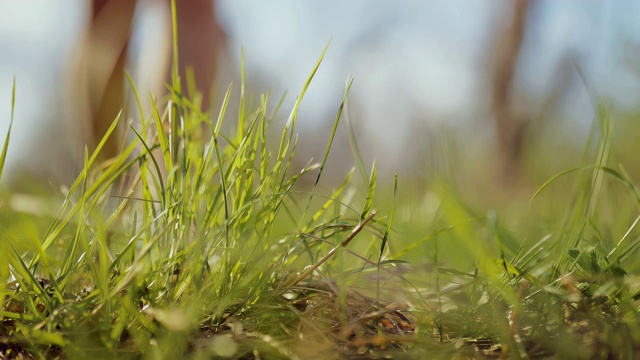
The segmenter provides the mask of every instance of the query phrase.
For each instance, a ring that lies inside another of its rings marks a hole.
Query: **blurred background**
[[[508,188],[518,183],[535,187],[555,172],[577,165],[601,104],[618,120],[621,159],[629,158],[628,171],[636,173],[637,116],[639,100],[640,6],[639,1],[563,2],[547,0],[493,1],[489,0],[397,1],[313,1],[178,0],[180,32],[187,40],[181,40],[181,66],[195,61],[195,78],[205,95],[201,102],[205,111],[213,105],[213,114],[230,81],[238,93],[241,47],[245,52],[249,96],[258,103],[260,93],[269,90],[272,106],[287,91],[278,122],[283,124],[292,105],[325,45],[332,43],[299,111],[299,163],[321,158],[349,75],[354,78],[347,111],[365,162],[377,161],[381,178],[389,180],[394,172],[418,185],[433,172],[470,182]],[[15,118],[4,181],[19,182],[26,173],[46,183],[57,184],[71,181],[81,167],[84,144],[91,146],[109,121],[116,113],[102,113],[105,102],[131,109],[121,69],[129,70],[141,94],[164,95],[171,50],[169,1],[153,0],[128,1],[34,0],[23,2],[0,0],[0,134],[5,134],[9,125],[13,77],[17,84]],[[331,175],[340,176],[354,165],[346,125],[343,121],[330,163]],[[138,112],[129,110],[124,115],[134,120]]]

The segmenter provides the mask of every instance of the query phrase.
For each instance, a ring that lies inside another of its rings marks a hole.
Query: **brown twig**
[[[283,286],[284,289],[297,285],[301,281],[308,277],[312,272],[318,268],[333,256],[339,247],[343,247],[347,245],[376,215],[376,211],[372,211],[371,214],[354,228],[347,238],[333,248],[321,259],[312,266],[303,271],[302,273],[292,280],[285,282]]]

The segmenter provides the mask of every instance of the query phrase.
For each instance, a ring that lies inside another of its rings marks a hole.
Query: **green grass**
[[[391,185],[378,180],[375,163],[368,171],[356,143],[357,133],[349,133],[361,183],[353,179],[354,170],[334,189],[323,185],[323,174],[343,116],[352,80],[348,80],[322,160],[299,168],[294,158],[298,140],[296,129],[299,107],[324,55],[323,51],[282,126],[277,124],[278,114],[269,111],[269,94],[261,95],[255,107],[246,98],[244,66],[236,121],[227,116],[234,87],[229,86],[217,115],[206,114],[181,91],[177,77],[177,58],[167,100],[143,99],[130,81],[139,109],[146,100],[152,104],[152,114],[138,113],[139,128],[128,128],[131,142],[123,145],[121,156],[103,162],[99,155],[104,139],[93,153],[85,152],[83,170],[59,203],[46,197],[4,191],[0,199],[0,358],[301,358],[531,358],[584,359],[637,358],[640,353],[640,267],[638,262],[640,193],[627,169],[613,160],[619,146],[610,110],[600,105],[597,121],[581,159],[574,160],[574,167],[538,184],[539,191],[524,186],[502,201],[496,191],[485,191],[482,201],[468,200],[468,186],[482,178],[455,178],[465,171],[466,162],[446,160],[449,176],[430,176],[419,186],[396,176]],[[7,133],[0,161],[0,175],[11,139]],[[122,124],[120,115],[111,125],[108,136]],[[516,206],[524,194],[528,201]]]

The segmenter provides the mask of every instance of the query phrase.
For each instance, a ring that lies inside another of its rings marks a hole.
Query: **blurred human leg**
[[[86,65],[89,96],[89,108],[91,119],[90,147],[93,149],[105,134],[110,125],[124,106],[125,90],[124,73],[127,60],[129,42],[136,2],[131,0],[94,0],[92,5],[90,23],[88,31],[88,52]],[[115,156],[118,150],[120,136],[113,134],[104,145],[103,154],[107,157]]]
[[[91,119],[89,135],[90,148],[94,149],[125,104],[125,67],[127,63],[136,2],[132,0],[93,0],[90,12],[90,21],[85,46],[84,63],[83,67],[88,101],[89,115]],[[216,54],[225,44],[225,34],[216,21],[214,0],[177,0],[176,4],[178,28],[178,54],[180,66],[180,75],[184,89],[186,74],[185,70],[189,65],[193,68],[198,89],[203,95],[202,105],[204,109],[208,108],[217,65]],[[117,155],[121,134],[116,133],[111,136],[102,151],[105,158]],[[169,6],[170,0],[153,0]],[[166,74],[166,79],[170,79],[170,73],[168,68]],[[172,33],[167,31],[168,37]]]
[[[214,1],[210,0],[176,1],[178,32],[178,52],[180,67],[180,76],[184,87],[186,76],[185,70],[189,65],[193,68],[198,89],[203,95],[202,107],[206,110],[210,105],[211,89],[214,82],[218,61],[217,61],[220,50],[226,45],[226,36],[216,20]]]

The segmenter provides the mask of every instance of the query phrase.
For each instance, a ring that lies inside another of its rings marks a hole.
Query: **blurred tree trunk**
[[[505,28],[500,30],[497,37],[497,43],[495,55],[492,82],[493,87],[492,100],[492,108],[499,155],[501,159],[502,174],[503,180],[508,184],[518,178],[523,147],[523,142],[530,122],[526,119],[517,117],[513,112],[511,99],[514,76],[521,47],[526,29],[527,15],[529,8],[529,0],[515,0],[512,18]]]

